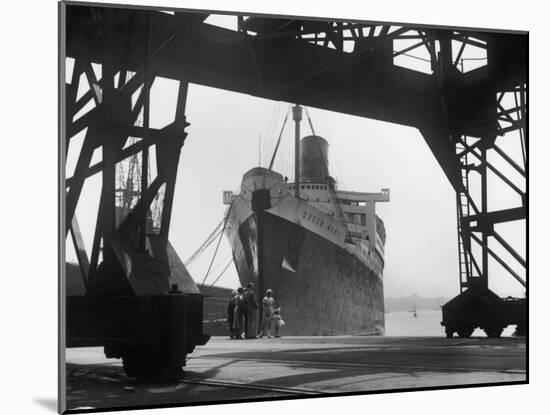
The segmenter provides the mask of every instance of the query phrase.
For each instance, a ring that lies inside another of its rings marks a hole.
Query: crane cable
[[[186,267],[194,262],[210,245],[214,242],[221,232],[221,230],[218,230],[212,237],[212,238],[208,240],[190,257],[184,262],[184,266],[186,266]]]
[[[271,170],[273,166],[275,159],[281,140],[284,130],[290,111],[290,106],[289,109],[288,109],[278,138],[275,149],[270,162],[269,167],[268,169]]]
[[[225,272],[226,272],[230,265],[233,261],[233,258],[230,258],[228,262],[222,271],[218,276],[210,285],[210,286],[214,286]]]
[[[217,245],[211,260],[207,271],[202,281],[202,285],[204,285],[207,278],[209,274],[218,251],[223,235],[223,233],[225,229],[227,216],[223,218],[223,227],[219,233],[219,236]]]
[[[307,107],[304,106],[304,107],[308,121],[312,134],[312,135],[316,136],[312,122],[309,112]]]
[[[225,216],[216,226],[214,229],[206,239],[192,255],[188,259],[184,261],[184,266],[188,266],[191,263],[209,246],[210,246],[215,239],[222,231],[220,227],[225,222]]]

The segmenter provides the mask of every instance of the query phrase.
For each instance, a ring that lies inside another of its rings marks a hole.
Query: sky
[[[459,293],[458,260],[455,193],[417,129],[308,107],[316,133],[329,141],[329,168],[341,190],[377,192],[384,188],[390,188],[390,202],[377,204],[377,213],[385,223],[387,233],[384,278],[385,297],[394,297],[411,295],[452,297]],[[195,251],[223,218],[226,208],[222,201],[222,190],[237,190],[243,174],[251,168],[260,165],[267,168],[289,104],[192,84],[189,88],[186,111],[187,121],[191,123],[180,159],[169,238],[183,262]],[[151,93],[151,127],[160,128],[173,121],[178,82],[157,78]],[[205,273],[213,257],[215,244],[188,267],[196,282],[212,283],[232,256],[229,244],[224,236],[208,277]],[[91,247],[99,187],[101,179],[97,174],[87,185],[77,208],[77,213],[87,249]],[[490,260],[489,286],[499,295],[523,296],[524,289],[495,262]],[[293,174],[293,125],[289,117],[273,169],[292,178]],[[490,175],[489,210],[506,207],[520,202],[494,175]],[[525,223],[498,225],[497,230],[509,239],[516,250],[525,254]],[[521,157],[517,137],[504,137],[498,144],[517,160]],[[216,285],[234,288],[239,285],[235,266],[231,265]],[[67,169],[68,177],[75,163],[80,137],[76,137],[69,150]],[[311,134],[307,122],[302,122],[303,136]],[[74,260],[74,252],[68,247],[68,260]],[[503,250],[493,243],[492,248],[500,254]],[[514,269],[524,276],[522,269],[514,265]],[[495,158],[495,166],[505,167]]]

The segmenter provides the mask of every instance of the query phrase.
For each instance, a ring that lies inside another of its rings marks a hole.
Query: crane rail
[[[216,381],[197,378],[198,379],[186,378],[180,381],[185,383],[209,386],[218,386],[233,388],[257,390],[292,395],[319,395],[327,392],[316,391],[310,389],[288,388],[279,386],[262,384],[252,383],[221,381]]]

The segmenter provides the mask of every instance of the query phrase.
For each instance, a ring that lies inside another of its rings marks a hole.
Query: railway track
[[[197,378],[196,379],[190,378],[186,378],[180,381],[183,383],[194,384],[209,386],[233,388],[241,389],[254,390],[277,393],[289,395],[317,395],[324,394],[327,392],[298,388],[289,388],[272,385],[261,384],[224,381],[216,381]]]
[[[239,361],[247,361],[268,363],[288,365],[305,365],[313,367],[332,367],[356,369],[381,368],[396,369],[439,371],[450,372],[493,372],[498,371],[512,373],[526,373],[525,368],[501,368],[497,369],[492,367],[469,367],[451,366],[408,364],[384,363],[365,363],[318,361],[288,360],[286,359],[268,359],[251,357],[247,358],[240,357]],[[201,359],[220,359],[220,356],[201,356]]]

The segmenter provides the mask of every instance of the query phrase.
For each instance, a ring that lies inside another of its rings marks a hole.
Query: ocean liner
[[[302,107],[297,105],[292,108],[295,127],[295,182],[291,183],[279,173],[272,170],[273,158],[270,168],[255,167],[244,174],[239,192],[223,191],[224,204],[230,205],[226,214],[225,233],[232,248],[233,258],[242,286],[254,281],[258,295],[262,297],[266,289],[271,288],[286,322],[283,335],[328,335],[349,334],[382,335],[384,331],[383,281],[385,230],[383,222],[375,213],[375,203],[389,201],[389,189],[383,189],[379,194],[338,190],[328,168],[328,142],[320,136],[312,135],[300,138],[300,122],[302,118]]]

